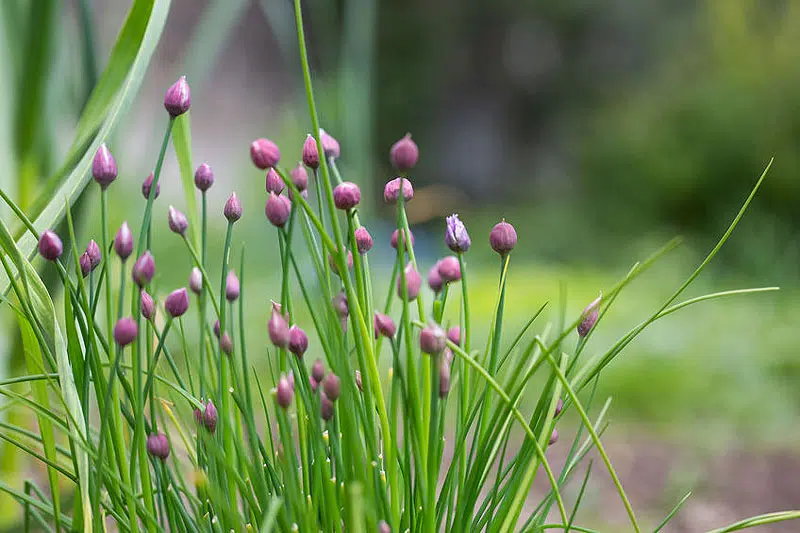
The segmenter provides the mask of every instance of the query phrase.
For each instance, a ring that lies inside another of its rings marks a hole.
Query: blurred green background
[[[800,245],[800,2],[793,0],[569,0],[551,1],[465,0],[309,0],[306,18],[322,125],[341,142],[344,178],[360,183],[366,199],[363,215],[378,243],[373,254],[379,277],[388,275],[392,213],[379,203],[381,186],[392,175],[387,156],[390,144],[409,131],[421,148],[420,164],[412,176],[418,194],[409,208],[423,271],[444,253],[443,217],[457,210],[468,226],[474,243],[469,257],[478,321],[488,325],[496,284],[496,259],[485,244],[489,229],[501,216],[516,225],[521,240],[513,258],[506,321],[515,330],[547,299],[554,319],[561,304],[571,317],[630,268],[677,233],[685,243],[622,295],[591,341],[590,354],[602,351],[659,305],[692,270],[722,233],[771,157],[776,158],[768,179],[738,231],[691,293],[777,284],[782,291],[703,304],[672,316],[648,330],[602,375],[601,392],[613,398],[609,448],[636,507],[655,524],[687,489],[696,493],[673,524],[673,531],[696,531],[750,514],[800,506],[798,322]],[[249,141],[262,135],[277,141],[287,166],[298,159],[309,124],[302,89],[291,5],[284,0],[173,1],[167,25],[135,106],[108,142],[120,165],[112,223],[139,218],[141,181],[152,170],[166,118],[161,103],[165,89],[183,73],[192,87],[193,164],[211,163],[217,178],[210,200],[217,209],[233,189],[242,197],[246,214],[236,236],[246,243],[253,343],[260,346],[267,300],[277,293],[276,240],[263,215],[263,177],[248,160]],[[129,5],[114,1],[5,0],[1,6],[0,97],[0,183],[17,201],[30,206],[42,181],[62,160],[82,107],[106,59]],[[172,267],[157,274],[164,290],[186,282],[190,261],[165,228],[167,204],[184,205],[176,160],[169,152],[162,180],[155,256]],[[621,524],[623,508],[601,489],[583,511],[598,523]],[[97,191],[90,186],[81,205],[84,243],[99,215]],[[222,248],[223,217],[216,216],[213,247]],[[13,355],[5,350],[2,374],[14,373]],[[609,483],[600,472],[595,483],[602,489]],[[15,333],[6,327],[7,347]]]

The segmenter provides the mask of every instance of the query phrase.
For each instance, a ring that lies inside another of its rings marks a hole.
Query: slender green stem
[[[167,148],[169,144],[172,129],[174,125],[175,119],[171,117],[168,123],[162,143],[158,159],[153,174],[153,180],[151,186],[151,190],[155,191],[157,188]],[[141,227],[137,249],[137,257],[141,255],[145,250],[146,240],[142,237],[147,234],[147,229],[150,227],[152,215],[152,207],[156,194],[150,194],[147,201]]]

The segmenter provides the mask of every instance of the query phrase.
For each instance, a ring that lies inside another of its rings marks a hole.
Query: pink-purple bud
[[[377,311],[374,316],[374,321],[375,339],[380,335],[388,338],[392,338],[396,331],[396,326],[393,320],[388,316]]]
[[[85,252],[90,261],[91,270],[93,270],[99,266],[102,260],[102,254],[99,246],[95,240],[91,239],[87,245]]]
[[[86,277],[92,270],[91,261],[87,252],[84,252],[79,258],[79,265],[82,277]]]
[[[242,206],[235,192],[233,192],[226,202],[224,206],[223,212],[225,217],[230,223],[234,223],[240,219],[242,215]]]
[[[180,235],[184,235],[188,227],[188,221],[185,215],[179,210],[170,205],[168,209],[168,222],[170,230],[175,233]]]
[[[462,341],[461,328],[458,326],[453,326],[448,329],[447,334],[447,339],[451,341],[454,344],[460,346]]]
[[[152,186],[154,178],[154,174],[151,172],[145,179],[142,184],[142,193],[145,199],[149,199],[151,193],[153,188]],[[155,191],[153,198],[157,198],[160,194],[160,187],[161,189],[160,182],[156,184]]]
[[[48,229],[41,233],[39,239],[38,248],[40,255],[49,261],[55,261],[62,255],[63,249],[62,241],[56,233]]]
[[[273,302],[271,316],[268,322],[268,331],[269,337],[273,345],[280,348],[285,348],[288,346],[289,338],[289,329],[285,317],[281,314],[280,306]]]
[[[438,271],[443,281],[447,283],[455,282],[461,280],[461,273],[460,264],[458,258],[454,256],[448,256],[438,261]]]
[[[555,444],[558,440],[559,439],[559,435],[558,430],[554,428],[551,434],[548,444],[551,445]]]
[[[343,291],[336,294],[332,299],[332,304],[335,311],[337,315],[340,319],[346,319],[349,314],[349,307],[347,297]]]
[[[401,232],[399,229],[395,229],[391,236],[390,243],[393,249],[398,249],[398,242],[405,244],[405,232]],[[414,246],[415,240],[414,234],[409,229],[410,238],[412,247]]]
[[[233,352],[233,342],[231,337],[226,331],[219,340],[220,350],[227,355],[231,355]]]
[[[468,251],[471,244],[470,238],[465,226],[456,213],[446,218],[446,223],[445,242],[450,249],[456,253],[462,253]]]
[[[599,307],[603,296],[601,295],[589,304],[584,310],[582,314],[583,318],[577,329],[579,335],[582,339],[587,336],[589,332],[595,325],[599,317]]]
[[[451,368],[450,364],[447,360],[443,358],[439,365],[439,397],[442,398],[446,397],[450,389],[451,375]]]
[[[136,339],[138,332],[138,328],[135,320],[131,317],[123,317],[117,321],[113,329],[113,337],[115,341],[119,346],[124,347],[131,343]]]
[[[285,196],[277,195],[273,192],[270,192],[265,207],[265,214],[268,220],[276,227],[283,227],[288,220],[291,210],[291,202]]]
[[[293,325],[289,330],[289,336],[288,347],[289,351],[299,358],[302,358],[308,347],[308,338],[305,332],[300,327]]]
[[[151,295],[142,289],[140,292],[140,310],[143,317],[147,320],[151,321],[154,317],[156,312],[156,308],[155,303]]]
[[[190,89],[185,76],[181,76],[166,92],[164,100],[164,107],[173,118],[181,115],[185,113],[189,110],[191,103],[191,98]]]
[[[416,299],[421,288],[422,281],[421,277],[413,265],[413,264],[409,262],[404,269],[406,283],[407,295],[409,301],[412,301]],[[401,299],[405,299],[406,294],[403,294],[402,277],[399,276],[397,282],[397,287],[398,295]]]
[[[361,373],[359,370],[355,370],[355,378],[356,384],[359,390],[359,391],[363,392],[363,386]]]
[[[490,245],[494,251],[503,256],[510,252],[517,245],[517,235],[513,226],[504,220],[494,226],[490,233],[489,239]]]
[[[334,274],[341,277],[340,271],[334,256],[329,254],[328,258],[330,266]],[[353,265],[353,257],[352,252],[348,249],[346,258],[347,268],[348,271],[352,269]]]
[[[189,287],[192,292],[198,295],[201,294],[203,285],[203,278],[201,270],[197,267],[193,267],[190,274],[189,281]]]
[[[332,401],[323,393],[320,394],[320,400],[321,416],[326,422],[331,420],[334,414],[334,406]]]
[[[554,417],[556,417],[562,412],[564,404],[563,399],[559,398],[554,413]]]
[[[441,327],[436,324],[430,324],[420,330],[420,347],[422,352],[430,354],[437,354],[443,351],[446,346],[446,333]]]
[[[354,232],[358,253],[362,255],[367,253],[371,249],[373,245],[373,240],[369,232],[364,226],[360,226]]]
[[[447,362],[448,364],[452,365],[453,360],[454,358],[454,354],[452,350],[448,347],[446,347],[442,353],[442,360]]]
[[[198,190],[205,193],[214,184],[214,175],[211,167],[206,163],[202,163],[196,170],[194,176],[194,183]]]
[[[411,139],[411,135],[407,133],[404,137],[394,143],[390,150],[390,160],[392,165],[398,170],[402,172],[408,171],[417,164],[419,155],[419,149],[415,142]]]
[[[294,391],[292,386],[286,376],[282,375],[279,379],[276,388],[276,401],[279,406],[285,409],[290,406],[294,395]]]
[[[239,298],[240,291],[240,283],[238,278],[233,270],[229,270],[226,280],[225,296],[228,301],[232,302]]]
[[[428,276],[427,281],[429,287],[433,292],[438,294],[444,287],[444,282],[440,274],[438,269],[439,263],[435,263],[428,272]]]
[[[322,382],[324,394],[332,401],[336,401],[340,397],[341,391],[341,381],[339,377],[332,372],[329,372]]]
[[[117,166],[113,156],[104,142],[97,150],[92,163],[92,175],[94,180],[100,185],[102,189],[106,189],[116,178],[118,173]]]
[[[216,320],[212,328],[214,334],[219,340],[220,334],[220,324],[219,320]]]
[[[401,182],[402,184],[402,192],[403,198],[406,203],[413,199],[414,193],[412,184],[407,178],[397,177],[387,182],[385,186],[383,195],[385,204],[396,204],[400,196]]]
[[[251,159],[256,167],[263,170],[277,165],[281,155],[278,146],[273,142],[264,138],[259,138],[252,142],[250,146],[250,153]]]
[[[308,186],[308,174],[302,162],[298,162],[298,164],[295,168],[290,171],[290,177],[292,182],[299,191],[302,192],[306,190]]]
[[[183,315],[188,310],[189,302],[188,293],[186,288],[179,288],[169,294],[165,300],[164,306],[168,314],[173,318],[177,318]]]
[[[302,149],[302,160],[305,165],[312,169],[316,170],[319,166],[319,155],[316,140],[312,135],[308,134]]]
[[[325,371],[323,362],[319,359],[317,359],[312,366],[311,374],[311,378],[318,383],[322,382],[325,376]]]
[[[199,408],[195,407],[193,410],[193,417],[195,422],[198,426],[202,426],[203,424],[203,414],[201,410]]]
[[[343,182],[335,187],[333,191],[334,203],[336,207],[341,210],[349,210],[355,207],[360,202],[361,196],[360,188],[355,183],[349,182]]]
[[[271,192],[276,194],[280,194],[284,190],[285,186],[283,180],[274,168],[270,167],[267,171],[266,175],[265,184],[265,188],[267,193]]]
[[[385,520],[381,520],[378,525],[378,533],[391,533],[391,529],[389,525]]]
[[[323,151],[326,158],[331,159],[337,159],[340,155],[340,146],[337,140],[326,132],[324,129],[320,128],[320,139],[323,147]]]
[[[164,461],[169,457],[170,451],[170,445],[166,435],[162,433],[148,435],[146,442],[146,449],[149,454]]]
[[[114,243],[114,249],[118,256],[124,261],[130,256],[133,250],[133,236],[127,221],[123,222],[115,236]]]
[[[204,408],[202,419],[203,424],[208,431],[212,434],[214,434],[217,426],[218,418],[218,412],[214,404],[211,400],[208,400]]]
[[[155,273],[155,263],[153,258],[149,251],[145,251],[143,255],[138,258],[133,267],[132,272],[132,277],[135,283],[141,288],[150,283]]]

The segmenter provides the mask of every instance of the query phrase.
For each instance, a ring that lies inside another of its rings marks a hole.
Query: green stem
[[[156,166],[153,173],[153,181],[151,187],[154,192],[157,188],[165,155],[170,139],[172,129],[174,125],[175,119],[170,117],[165,133]],[[140,238],[137,248],[137,257],[141,255],[145,250],[146,241],[143,238],[150,226],[152,215],[152,207],[156,194],[150,194],[147,200],[146,206],[142,221],[141,229],[139,233]]]

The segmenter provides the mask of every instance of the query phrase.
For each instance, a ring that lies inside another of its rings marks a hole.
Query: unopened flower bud
[[[316,170],[319,166],[319,157],[316,140],[312,135],[308,134],[302,149],[302,160],[305,165],[312,169]]]
[[[145,199],[149,199],[152,190],[152,186],[154,179],[154,174],[150,173],[147,178],[143,181],[142,186],[142,193]],[[160,189],[161,187],[160,182],[156,184],[155,191],[153,198],[157,198],[160,194]]]
[[[468,251],[471,244],[470,238],[465,226],[456,213],[446,218],[446,224],[445,241],[448,247],[455,253],[462,253]]]
[[[195,407],[193,410],[193,417],[195,422],[198,426],[202,426],[203,424],[203,414],[200,408]]]
[[[226,331],[220,339],[219,343],[221,351],[227,355],[231,355],[233,352],[233,342],[231,337]]]
[[[503,256],[511,251],[517,243],[517,235],[513,226],[504,220],[494,226],[490,233],[489,239],[490,245],[494,251]]]
[[[321,417],[327,422],[331,420],[334,414],[334,407],[333,403],[323,392],[320,396]]]
[[[331,371],[325,377],[323,381],[323,389],[327,397],[332,401],[336,401],[340,397],[341,391],[341,381],[339,377]]]
[[[385,520],[381,520],[378,525],[378,533],[391,533],[391,529],[389,525]]]
[[[285,319],[280,310],[279,306],[274,303],[273,304],[271,316],[268,322],[268,334],[273,345],[280,348],[285,348],[288,346],[289,338],[289,328]]]
[[[79,258],[79,265],[82,277],[86,277],[92,271],[91,265],[91,261],[88,255],[85,251]]]
[[[320,139],[323,147],[323,151],[326,158],[331,159],[337,159],[340,155],[340,146],[337,140],[326,132],[324,129],[320,128]]]
[[[443,351],[446,346],[446,332],[441,327],[436,324],[431,324],[424,327],[420,332],[420,347],[422,352],[430,354],[437,354]]]
[[[556,417],[562,412],[564,404],[563,399],[559,398],[554,413],[554,417]]]
[[[201,270],[197,267],[193,267],[190,274],[189,281],[189,287],[192,292],[198,295],[201,294],[203,286],[203,278]]]
[[[242,215],[242,206],[235,192],[233,192],[226,202],[224,206],[223,213],[225,217],[230,223],[234,223],[240,219]]]
[[[386,183],[383,195],[385,204],[394,204],[398,201],[402,184],[402,193],[405,204],[406,203],[413,199],[414,193],[412,184],[407,178],[397,177]]]
[[[38,248],[40,255],[49,261],[55,261],[63,254],[63,245],[61,240],[57,234],[51,230],[48,229],[41,233],[38,244]]]
[[[293,325],[289,330],[289,336],[288,347],[289,351],[299,358],[302,358],[308,347],[308,338],[306,334],[302,329],[295,325]]]
[[[443,289],[444,285],[444,281],[441,276],[439,272],[438,263],[434,264],[428,272],[428,286],[433,292],[438,294]]]
[[[164,100],[164,107],[173,118],[181,115],[185,113],[190,109],[191,99],[190,89],[185,76],[181,76],[166,92]]]
[[[319,359],[317,359],[312,366],[311,375],[312,379],[320,384],[322,382],[325,376],[325,371],[323,362]]]
[[[407,293],[407,297],[409,301],[414,301],[417,297],[421,288],[422,280],[419,274],[410,261],[404,269]],[[401,299],[405,299],[406,295],[403,294],[402,277],[398,277],[397,284],[397,289],[398,295]]]
[[[217,426],[218,420],[218,411],[214,404],[211,400],[208,400],[204,408],[203,415],[203,424],[208,431],[212,434],[214,434]]]
[[[225,293],[226,298],[229,302],[233,302],[239,297],[240,293],[240,283],[238,278],[233,270],[229,270],[226,280],[226,284]]]
[[[349,210],[355,207],[360,202],[361,196],[360,188],[355,183],[349,182],[343,182],[335,187],[333,191],[334,203],[336,207],[341,210]]]
[[[295,168],[290,171],[290,178],[295,187],[301,192],[305,191],[308,187],[308,174],[305,168],[301,162],[298,162],[298,164]]]
[[[417,164],[419,155],[419,149],[415,142],[411,139],[411,135],[407,133],[404,137],[394,143],[390,150],[390,160],[392,165],[398,170],[402,172],[408,171]]]
[[[442,359],[439,365],[439,397],[442,398],[446,397],[450,389],[451,375],[451,370],[450,363],[446,359]]]
[[[214,324],[212,329],[215,336],[219,339],[220,335],[220,324],[219,320],[216,320]]]
[[[123,222],[115,236],[114,243],[114,249],[118,256],[124,261],[130,256],[133,250],[133,236],[127,221]]]
[[[405,244],[405,232],[398,229],[395,229],[391,235],[390,244],[393,248],[397,250],[399,244]],[[411,245],[414,246],[415,240],[414,234],[409,230]]]
[[[124,347],[131,343],[136,339],[138,332],[138,328],[135,320],[131,317],[123,317],[118,320],[115,325],[113,331],[113,336],[115,341],[119,346]]]
[[[558,440],[559,439],[559,435],[558,430],[554,428],[551,434],[548,444],[551,445],[555,444]]]
[[[203,162],[196,170],[194,176],[194,183],[198,190],[205,193],[214,184],[214,175],[211,167],[207,164]]]
[[[143,317],[147,320],[151,320],[155,317],[156,309],[155,303],[151,295],[142,289],[140,292],[140,310]]]
[[[133,267],[132,272],[132,277],[135,283],[140,287],[147,285],[153,279],[155,272],[155,263],[153,258],[149,251],[145,251],[143,255],[138,258]]]
[[[376,339],[380,334],[388,338],[392,338],[396,331],[396,326],[393,320],[388,316],[377,311],[374,316],[374,325],[375,335]]]
[[[265,184],[266,192],[269,193],[271,192],[276,194],[280,194],[284,190],[285,186],[283,180],[274,168],[270,167],[267,171],[266,175]]]
[[[373,240],[369,232],[364,226],[360,226],[360,227],[356,229],[354,233],[356,242],[356,246],[358,251],[362,255],[366,253],[372,248],[373,244]]]
[[[276,227],[283,227],[286,223],[288,221],[291,210],[291,202],[284,196],[270,192],[265,208],[265,213],[268,220]]]
[[[349,314],[349,310],[348,301],[346,296],[344,292],[339,292],[333,297],[332,302],[335,311],[337,315],[340,319],[346,319]]]
[[[94,180],[100,185],[102,189],[106,189],[116,178],[118,172],[116,163],[113,156],[104,142],[97,150],[92,163],[92,175]]]
[[[146,442],[146,449],[149,454],[162,460],[166,460],[169,456],[170,452],[170,445],[166,435],[162,433],[148,435]]]
[[[453,326],[448,329],[447,334],[447,338],[454,344],[460,346],[462,338],[461,332],[461,328],[458,326]]]
[[[355,378],[356,384],[359,390],[359,391],[363,392],[363,386],[361,373],[358,369],[355,372]]]
[[[448,256],[438,261],[438,271],[443,281],[447,283],[460,281],[461,277],[461,273],[460,264],[458,258],[454,256]]]
[[[185,215],[179,210],[169,205],[168,214],[168,221],[170,230],[175,233],[184,236],[188,226],[188,221]]]
[[[91,239],[87,245],[85,253],[89,259],[90,263],[91,270],[93,270],[99,266],[102,260],[102,254],[99,246],[95,240]]]
[[[179,288],[169,294],[165,300],[164,305],[167,312],[172,318],[177,318],[183,315],[188,309],[189,303],[188,294],[185,288]]]
[[[330,266],[334,274],[341,277],[338,265],[333,255],[329,254],[328,258]],[[352,252],[348,249],[346,259],[347,267],[348,271],[352,269],[353,265],[353,257]]]
[[[273,142],[264,138],[259,138],[252,142],[250,146],[250,153],[251,159],[256,167],[262,170],[276,166],[280,159],[280,151],[277,145]]]
[[[601,295],[589,304],[584,310],[582,314],[583,318],[577,329],[579,335],[582,339],[587,336],[589,332],[595,325],[599,317],[599,307],[603,296]]]
[[[289,407],[291,404],[294,394],[293,388],[286,377],[282,375],[279,379],[276,388],[276,400],[279,406],[285,409]]]

